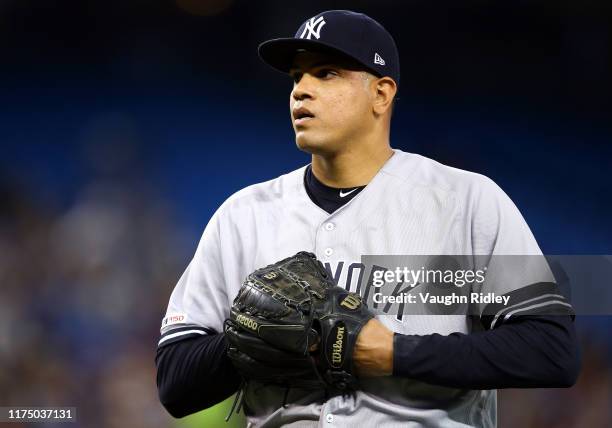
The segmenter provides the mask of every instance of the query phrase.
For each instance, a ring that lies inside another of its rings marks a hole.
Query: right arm
[[[214,405],[228,397],[238,389],[240,380],[226,353],[227,345],[222,324],[229,314],[229,301],[228,294],[234,292],[227,289],[226,275],[223,271],[223,261],[218,209],[206,227],[193,258],[172,292],[165,317],[162,323],[161,337],[158,343],[156,357],[158,394],[162,404],[173,417],[183,417]]]
[[[173,417],[180,418],[209,407],[227,398],[238,389],[240,379],[233,367],[226,353],[227,346],[224,334],[217,334],[213,333],[178,341],[158,347],[156,358],[157,372],[157,384],[160,401],[166,409]]]

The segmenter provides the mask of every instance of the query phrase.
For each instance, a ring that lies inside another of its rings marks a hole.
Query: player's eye
[[[336,70],[329,68],[322,68],[310,73],[311,75],[317,78],[322,79],[328,79],[335,76],[339,74]],[[294,83],[295,84],[299,83],[303,76],[303,72],[295,72],[293,73],[289,73]]]
[[[336,70],[329,68],[324,68],[322,69],[321,69],[316,73],[317,77],[324,78],[330,78],[339,74]]]

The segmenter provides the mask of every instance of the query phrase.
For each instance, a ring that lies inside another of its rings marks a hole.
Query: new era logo
[[[377,64],[385,66],[385,62],[383,58],[377,53],[375,53],[374,59],[374,63]]]
[[[301,35],[300,34],[300,39],[306,38],[310,40],[313,35],[316,39],[320,39],[320,33],[321,29],[326,23],[322,15],[317,18],[313,17],[306,22],[306,25]]]

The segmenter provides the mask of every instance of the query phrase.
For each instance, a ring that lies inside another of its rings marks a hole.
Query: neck
[[[384,145],[369,146],[358,150],[350,150],[350,144],[348,149],[344,151],[330,155],[312,154],[312,170],[317,179],[327,186],[338,188],[346,188],[364,186],[368,184],[388,159],[394,154],[388,143]]]

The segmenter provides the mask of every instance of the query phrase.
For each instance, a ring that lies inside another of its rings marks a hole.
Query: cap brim
[[[286,38],[278,38],[261,43],[258,48],[258,54],[263,61],[275,69],[284,73],[288,73],[293,63],[294,58],[297,52],[302,49],[307,51],[324,52],[342,56],[348,59],[361,63],[346,52],[322,42],[308,39]],[[362,64],[364,68],[369,70],[369,68]]]

